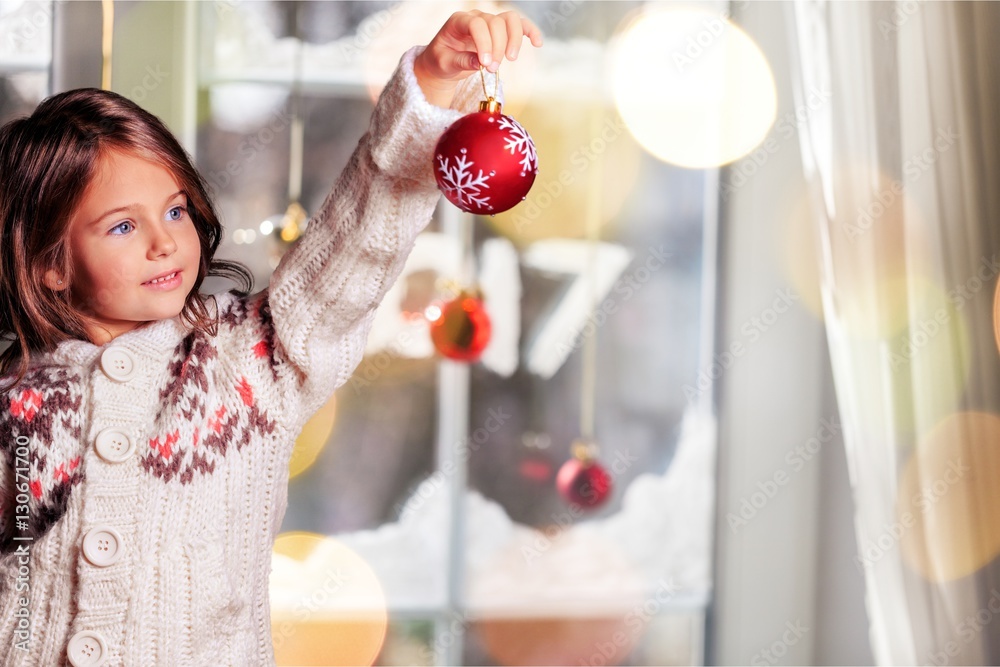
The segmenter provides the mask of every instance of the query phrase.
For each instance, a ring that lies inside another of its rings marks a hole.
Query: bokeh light
[[[766,58],[750,37],[721,14],[692,9],[667,9],[643,12],[631,19],[613,44],[610,73],[616,104],[628,128],[644,148],[661,160],[684,167],[705,168],[727,164],[750,152],[763,140],[775,119],[777,105],[774,78]]]
[[[329,440],[332,432],[336,417],[336,398],[334,394],[306,423],[296,440],[289,463],[289,479],[293,478],[305,471],[313,464]]]
[[[997,347],[999,353],[1000,351],[1000,281],[998,281],[995,288],[993,309],[994,331],[995,340]]]
[[[554,111],[551,105],[530,104],[523,109],[518,120],[531,134],[534,140],[541,170],[525,200],[507,212],[484,218],[496,232],[502,234],[522,248],[542,239],[555,238],[584,238],[586,234],[588,191],[596,182],[600,183],[600,225],[606,226],[615,219],[630,196],[640,175],[641,151],[617,115],[591,104],[578,103],[571,109]],[[599,113],[602,120],[594,124],[593,117]]]
[[[942,287],[925,277],[915,275],[906,280],[900,278],[894,302],[883,307],[893,307],[902,325],[894,334],[877,337],[848,335],[840,340],[850,348],[852,381],[858,395],[853,404],[857,411],[858,427],[867,437],[883,441],[887,433],[897,433],[898,444],[910,448],[920,435],[926,433],[945,417],[955,411],[964,392],[971,368],[971,340],[966,316],[950,299]]]
[[[860,160],[849,160],[846,167],[837,171],[835,179],[839,186],[835,219],[829,228],[828,238],[834,274],[832,278],[833,304],[841,326],[847,334],[860,337],[889,338],[898,335],[911,321],[912,275],[931,275],[930,247],[926,235],[925,218],[917,205],[904,193],[900,182],[870,163]]]
[[[292,532],[279,535],[274,544],[270,588],[272,635],[277,665],[372,665],[377,658],[385,640],[388,618],[383,588],[371,567],[356,553],[335,539],[307,532]]]
[[[1000,476],[1000,416],[982,412],[963,412],[949,416],[927,435],[904,470],[898,491],[896,527],[888,527],[886,542],[893,543],[892,528],[899,534],[904,559],[913,569],[932,582],[946,582],[973,574],[1000,554],[1000,486],[995,482]]]

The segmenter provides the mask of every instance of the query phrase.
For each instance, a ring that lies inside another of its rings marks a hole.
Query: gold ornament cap
[[[488,97],[488,99],[480,102],[479,108],[480,112],[497,113],[497,114],[501,113],[502,104],[499,101],[492,97]]]
[[[582,462],[586,466],[592,465],[598,455],[598,450],[597,443],[590,439],[581,437],[572,442],[571,449],[572,456]]]

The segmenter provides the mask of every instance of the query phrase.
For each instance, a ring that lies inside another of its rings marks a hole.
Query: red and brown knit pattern
[[[175,350],[168,364],[168,383],[159,391],[160,409],[155,420],[153,434],[140,450],[140,460],[144,470],[168,482],[176,478],[182,484],[190,483],[196,474],[210,475],[234,445],[239,452],[252,438],[275,432],[275,423],[257,403],[252,384],[244,374],[232,379],[218,377],[216,370],[219,364],[217,342],[205,334],[192,331]],[[276,376],[276,364],[273,354],[273,328],[264,323],[270,321],[265,297],[250,304],[243,298],[235,300],[220,316],[220,327],[238,328],[254,330],[253,344],[246,352],[248,358],[266,357],[271,373]]]
[[[0,552],[8,552],[17,546],[11,541],[14,535],[39,539],[65,512],[72,488],[83,481],[82,456],[82,395],[83,377],[73,369],[62,367],[32,368],[17,387],[0,394],[0,454],[3,458],[0,483]],[[27,487],[28,516],[15,516],[16,496]],[[52,443],[75,443],[69,450],[55,450]],[[20,456],[22,446],[27,448],[27,457]]]

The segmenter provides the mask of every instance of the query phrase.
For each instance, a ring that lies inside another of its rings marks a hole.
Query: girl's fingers
[[[532,21],[526,18],[522,18],[521,21],[522,30],[524,35],[529,37],[531,44],[536,47],[542,46],[543,40],[541,31]]]
[[[506,24],[507,43],[506,46],[506,57],[511,60],[516,59],[518,54],[523,36],[523,28],[521,18],[514,12],[506,12],[501,15],[505,20]]]
[[[481,66],[495,72],[505,57],[512,60],[517,58],[523,39],[526,35],[534,46],[541,46],[542,40],[541,32],[534,23],[512,11],[497,15],[487,14],[476,9],[465,12],[455,12],[441,32],[449,35],[450,53],[442,55],[444,60],[440,63],[444,71],[456,66],[462,70],[476,69]],[[467,55],[472,50],[478,55],[471,62]]]
[[[491,16],[488,22],[491,39],[491,48],[492,63],[487,67],[491,71],[496,71],[503,59],[508,43],[507,23],[502,16]]]
[[[468,32],[472,39],[479,57],[480,64],[485,67],[489,66],[493,59],[493,53],[491,33],[490,28],[485,19],[479,15],[472,15],[468,21]]]
[[[478,70],[480,66],[480,57],[478,53],[474,51],[448,51],[441,55],[440,69],[444,72],[465,72]]]

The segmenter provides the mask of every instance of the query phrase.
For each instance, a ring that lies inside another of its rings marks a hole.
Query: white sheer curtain
[[[993,297],[1000,265],[1000,58],[995,36],[1000,32],[1000,2],[820,2],[804,0],[792,5],[797,100],[805,110],[807,95],[816,90],[830,93],[830,106],[809,114],[801,134],[802,153],[819,229],[824,310],[856,509],[857,562],[865,575],[873,651],[879,664],[997,664],[1000,659],[1000,404],[1000,363],[993,331]]]

